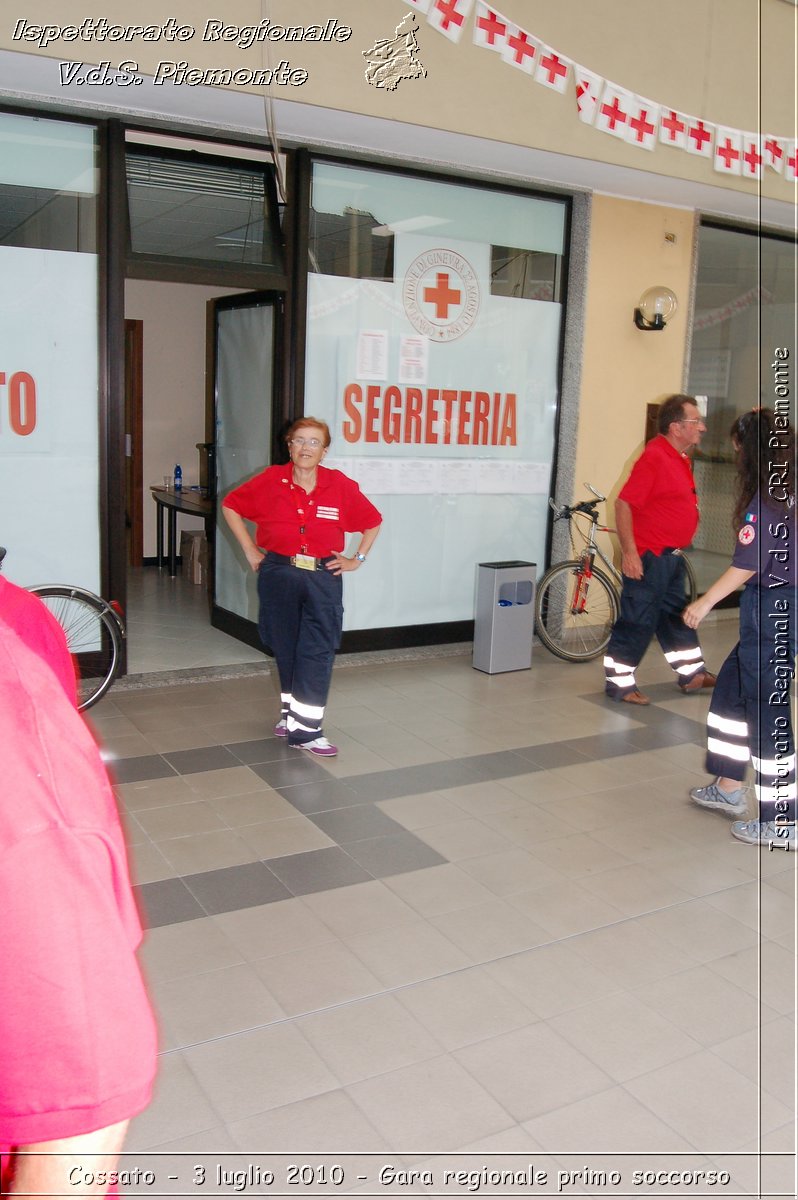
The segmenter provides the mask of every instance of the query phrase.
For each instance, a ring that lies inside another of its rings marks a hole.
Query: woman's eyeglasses
[[[306,446],[312,449],[316,449],[323,445],[321,440],[317,438],[307,438],[309,439],[293,437],[295,438],[290,439],[290,444],[297,447]]]

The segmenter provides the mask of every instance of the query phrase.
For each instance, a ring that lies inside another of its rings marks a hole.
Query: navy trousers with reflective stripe
[[[614,626],[604,661],[607,693],[615,697],[636,689],[634,672],[655,634],[669,663],[677,673],[679,684],[687,683],[704,665],[696,633],[685,625],[681,615],[687,603],[686,573],[682,556],[672,554],[655,555],[648,550],[642,555],[643,577],[638,581],[624,576],[619,617]]]
[[[314,740],[321,732],[335,654],[340,642],[343,618],[342,577],[326,570],[306,571],[283,562],[275,562],[267,556],[262,562],[258,573],[259,615],[259,631],[262,642],[273,652],[277,664],[283,701],[283,715],[287,722],[289,743],[295,744]]]
[[[794,821],[796,800],[795,752],[789,686],[794,670],[796,650],[796,596],[785,588],[776,590],[749,586],[744,589],[740,604],[740,639],[719,671],[707,719],[707,769],[716,776],[743,781],[750,753],[754,770],[760,821]],[[787,611],[780,611],[776,604],[787,604]]]

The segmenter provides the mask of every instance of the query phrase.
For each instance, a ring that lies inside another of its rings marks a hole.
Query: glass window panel
[[[96,242],[97,133],[93,126],[0,113],[0,277],[12,281],[0,319],[0,511],[3,515],[3,540],[9,551],[5,566],[8,577],[19,584],[68,583],[100,590],[98,359],[98,264]]]
[[[133,254],[203,261],[258,265],[282,272],[283,260],[272,167],[266,164],[250,167],[225,161],[197,161],[161,155],[129,152],[127,156],[127,180],[131,249]]]
[[[707,432],[695,457],[695,473],[702,513],[692,555],[700,590],[704,590],[728,564],[734,541],[731,519],[736,471],[728,432],[736,416],[758,404],[774,406],[773,351],[778,346],[793,346],[796,317],[794,283],[796,244],[791,240],[731,228],[702,225],[699,234],[695,308],[688,386],[689,393],[707,397]]]
[[[0,245],[92,253],[96,249],[95,132],[93,127],[0,113]]]
[[[528,559],[543,569],[557,403],[566,204],[559,200],[324,163],[313,168],[305,411],[329,422],[333,439],[327,463],[355,477],[385,515],[385,529],[356,585],[345,580],[345,628],[358,630],[472,619],[476,563],[487,560]]]

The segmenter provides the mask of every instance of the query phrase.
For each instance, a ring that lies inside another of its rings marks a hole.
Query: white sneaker
[[[332,757],[337,755],[338,751],[338,747],[333,745],[324,737],[321,736],[313,740],[300,743],[288,743],[294,748],[304,750],[318,756],[327,757]]]
[[[273,728],[273,734],[278,737],[286,737],[288,734],[287,722],[285,718],[281,718]]]

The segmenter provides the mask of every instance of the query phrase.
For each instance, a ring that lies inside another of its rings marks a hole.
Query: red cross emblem
[[[472,264],[454,249],[439,245],[424,251],[409,263],[402,282],[402,302],[406,316],[415,329],[425,337],[440,343],[453,341],[467,333],[475,325],[480,309],[480,282]]]
[[[449,288],[449,272],[438,272],[436,276],[436,288],[428,287],[424,288],[423,297],[425,302],[434,304],[436,310],[435,315],[437,319],[447,320],[449,315],[449,307],[461,303],[461,291]]]
[[[635,139],[639,144],[647,139],[655,130],[655,125],[647,120],[648,110],[643,108],[637,115],[629,120],[629,127],[635,132]]]
[[[605,104],[601,106],[601,114],[606,117],[608,125],[611,131],[615,130],[617,124],[626,122],[628,116],[621,108],[617,97],[614,97],[611,105]]]
[[[724,143],[718,146],[716,151],[719,158],[723,159],[725,169],[729,170],[735,161],[739,160],[740,156],[740,152],[733,146],[729,137],[727,137]]]
[[[738,534],[738,540],[742,545],[746,546],[752,543],[755,537],[755,528],[749,524],[741,528]]]
[[[458,27],[463,24],[464,17],[458,10],[458,0],[435,0],[435,8],[440,15],[441,24],[443,29],[447,31],[449,27],[453,22]]]
[[[777,139],[771,138],[766,140],[763,147],[765,152],[768,156],[770,163],[774,165],[778,163],[783,157],[783,150]]]
[[[762,156],[759,154],[757,144],[754,142],[748,144],[742,157],[748,173],[754,176],[759,175],[759,169],[763,161]]]
[[[695,149],[699,152],[703,152],[705,143],[711,140],[711,135],[704,125],[703,121],[699,120],[696,125],[690,127],[688,135],[695,143]]]
[[[485,39],[490,46],[494,48],[497,36],[502,38],[506,35],[507,27],[498,18],[497,14],[488,9],[486,15],[478,17],[476,24],[483,34]]]
[[[798,167],[798,157],[794,149],[792,155],[787,159],[786,166],[792,173],[793,178],[795,178]]]
[[[543,57],[540,61],[539,68],[548,74],[548,82],[556,86],[558,79],[567,75],[567,67],[559,58],[556,53],[552,53]]]
[[[529,41],[528,35],[524,31],[519,29],[516,33],[507,38],[507,45],[514,51],[513,58],[516,63],[522,65],[526,56],[533,60],[535,53],[535,45]]]
[[[669,141],[676,141],[680,134],[684,133],[686,129],[686,124],[679,119],[678,115],[674,110],[670,110],[666,116],[662,118],[661,125],[667,132]]]

